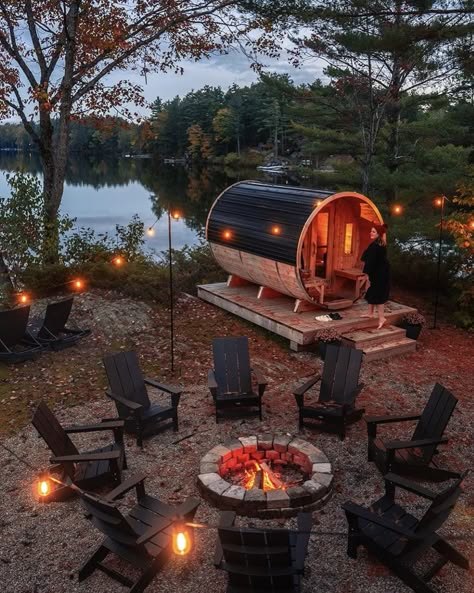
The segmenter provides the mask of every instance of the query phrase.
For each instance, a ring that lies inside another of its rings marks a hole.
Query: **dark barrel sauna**
[[[297,301],[294,310],[302,310],[305,302],[333,309],[348,307],[360,296],[365,287],[366,277],[362,273],[361,255],[370,242],[369,233],[373,222],[382,223],[382,218],[376,206],[365,196],[352,192],[335,193],[313,189],[274,185],[251,181],[237,182],[222,192],[211,207],[206,224],[206,236],[217,262],[230,274],[229,285],[253,283],[261,287],[259,297],[279,296],[274,292],[294,297]]]

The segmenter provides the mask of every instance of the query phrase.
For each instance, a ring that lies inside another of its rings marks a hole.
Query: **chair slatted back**
[[[47,444],[50,449],[55,456],[74,455],[80,454],[77,449],[54,415],[43,400],[38,405],[33,417],[32,423],[40,435]],[[64,463],[63,466],[70,479],[74,478],[74,463]]]
[[[25,335],[27,328],[28,319],[30,310],[30,306],[26,306],[0,312],[0,340],[8,348],[20,342]]]
[[[458,400],[445,388],[441,384],[436,383],[415,429],[411,440],[435,438],[441,438],[453,412]],[[436,449],[436,445],[429,447],[423,447],[421,453],[426,462],[430,461]]]
[[[353,404],[356,396],[362,360],[363,351],[344,346],[327,345],[326,353],[322,375],[319,401],[324,402],[332,401],[341,404]]]
[[[46,310],[43,324],[37,335],[41,338],[51,338],[50,334],[46,330],[46,328],[50,332],[55,335],[63,331],[69,318],[73,303],[74,296],[54,303],[48,304]]]
[[[251,377],[251,371],[248,344],[248,338],[244,335],[243,337],[219,338],[214,338],[213,343],[214,369],[219,393],[236,393],[243,394],[252,392]]]
[[[235,527],[218,528],[218,533],[223,555],[223,561],[222,568],[228,572],[229,586],[244,591],[273,591],[278,592],[297,591],[299,579],[294,566],[296,539],[296,533],[282,529],[273,530],[247,529]]]
[[[139,536],[134,530],[122,513],[117,509],[115,505],[100,499],[92,494],[80,491],[83,505],[92,518],[92,522],[97,529],[112,540],[137,551],[141,550],[144,546],[139,546],[135,543]]]
[[[135,402],[143,406],[143,410],[150,408],[150,402],[137,355],[134,351],[113,354],[105,357],[103,360],[111,391],[117,395],[122,396]],[[125,418],[129,416],[129,409],[117,402],[116,404],[120,417]]]

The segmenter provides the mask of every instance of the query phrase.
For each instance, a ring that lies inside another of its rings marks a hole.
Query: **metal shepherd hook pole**
[[[440,212],[440,218],[439,241],[437,271],[436,289],[435,296],[433,327],[432,329],[437,329],[437,318],[438,298],[439,294],[440,272],[441,265],[442,245],[443,234],[444,214],[444,204],[447,199],[445,195],[443,195],[439,198]]]
[[[171,213],[168,209],[168,228],[169,250],[169,283],[170,305],[170,341],[171,363],[171,372],[174,373],[174,314],[173,291],[173,284],[172,261],[172,253],[171,230]]]

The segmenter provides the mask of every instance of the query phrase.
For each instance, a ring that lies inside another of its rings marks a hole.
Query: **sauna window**
[[[344,255],[348,255],[352,254],[353,225],[353,223],[346,223],[345,227],[344,244]]]

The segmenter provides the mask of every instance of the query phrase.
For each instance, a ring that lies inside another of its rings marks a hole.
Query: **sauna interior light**
[[[280,235],[281,233],[281,228],[278,226],[273,226],[271,230],[272,234],[276,235]]]

